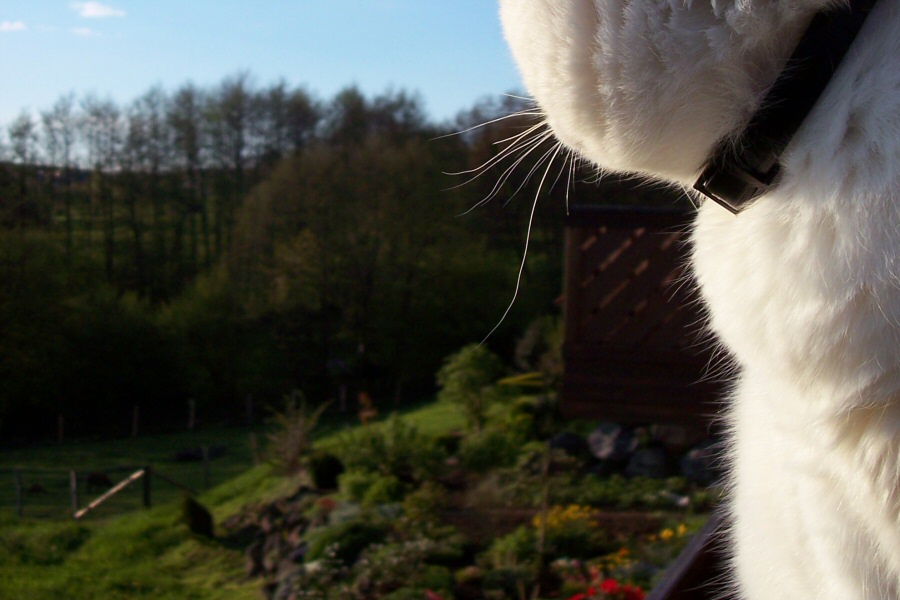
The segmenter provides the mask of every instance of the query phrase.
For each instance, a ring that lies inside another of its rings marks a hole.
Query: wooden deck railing
[[[725,519],[721,512],[715,512],[700,531],[695,534],[682,552],[666,571],[662,579],[647,596],[646,600],[731,600],[733,596],[728,591],[728,567],[723,545],[725,541]]]

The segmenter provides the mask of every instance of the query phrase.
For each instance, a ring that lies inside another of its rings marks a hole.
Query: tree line
[[[172,92],[155,86],[126,106],[94,96],[65,95],[37,118],[26,112],[7,126],[0,150],[0,433],[30,437],[48,435],[62,414],[72,431],[88,434],[126,432],[135,405],[151,428],[182,422],[188,400],[193,400],[200,418],[215,422],[239,417],[249,396],[260,406],[274,403],[293,388],[317,401],[339,397],[351,405],[361,389],[382,402],[404,401],[428,394],[443,356],[489,333],[512,298],[538,178],[522,182],[544,153],[543,146],[523,158],[516,174],[497,188],[499,174],[488,173],[469,182],[445,172],[468,172],[498,156],[498,140],[510,139],[535,124],[527,103],[514,97],[490,98],[463,112],[450,125],[431,122],[415,94],[393,90],[370,98],[351,86],[327,100],[281,82],[258,88],[249,73],[239,73],[206,90],[187,84]],[[538,205],[522,287],[516,305],[488,344],[507,352],[528,321],[551,310],[561,287],[565,185],[558,185]],[[493,193],[498,198],[475,211],[468,210]],[[555,166],[550,178],[570,176]],[[506,204],[520,186],[521,199]],[[528,114],[501,120],[517,110]]]

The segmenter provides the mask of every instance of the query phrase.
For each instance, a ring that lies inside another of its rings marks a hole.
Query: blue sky
[[[521,89],[520,81],[504,43],[494,0],[106,0],[101,2],[57,0],[0,0],[0,125],[6,125],[24,109],[36,112],[49,109],[64,93],[74,92],[79,98],[90,92],[125,105],[158,83],[170,92],[188,80],[202,87],[214,86],[226,77],[244,70],[250,72],[256,85],[265,86],[282,78],[290,85],[302,85],[324,100],[346,85],[356,84],[369,96],[392,88],[419,92],[429,114],[436,120],[450,118],[482,97]]]

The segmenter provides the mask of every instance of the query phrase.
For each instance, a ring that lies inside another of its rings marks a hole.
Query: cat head
[[[635,173],[687,184],[692,183],[716,143],[741,128],[757,108],[765,92],[777,76],[813,14],[830,0],[499,0],[505,34],[526,85],[559,140],[586,159],[607,170]]]

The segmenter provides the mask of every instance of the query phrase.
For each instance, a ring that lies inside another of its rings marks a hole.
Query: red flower
[[[578,593],[567,599],[570,600],[587,600],[587,595],[583,593]]]
[[[425,593],[426,597],[426,600],[443,600],[440,595],[436,593],[429,589],[426,589]]]
[[[600,585],[600,590],[606,593],[611,594],[615,594],[620,591],[620,587],[618,583],[615,579],[609,578],[602,581]]]
[[[624,595],[624,600],[644,600],[645,596],[644,591],[640,587],[628,585],[626,585],[621,588],[621,590]]]

